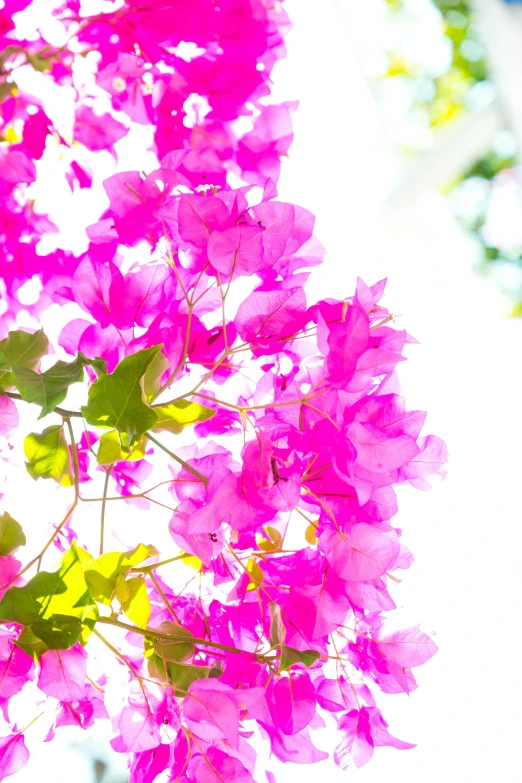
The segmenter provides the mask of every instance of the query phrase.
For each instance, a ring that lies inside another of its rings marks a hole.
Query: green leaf
[[[320,658],[320,653],[313,650],[300,651],[294,648],[283,646],[280,661],[280,671],[284,671],[288,669],[294,664],[301,663],[307,668]]]
[[[216,411],[186,400],[180,400],[165,406],[159,406],[154,408],[158,416],[158,420],[152,429],[154,432],[169,431],[175,434],[179,434],[184,427],[208,420],[215,415]]]
[[[140,351],[122,360],[111,374],[103,375],[89,388],[88,404],[81,409],[86,422],[94,426],[116,429],[127,434],[132,443],[156,424],[157,414],[145,401],[143,386],[143,376],[162,346],[154,347]]]
[[[22,631],[15,643],[21,649],[34,659],[38,661],[42,654],[50,648],[34,633],[31,626],[28,625],[23,627]]]
[[[190,665],[172,662],[165,663],[159,655],[155,654],[149,658],[148,665],[149,676],[168,683],[174,687],[175,695],[181,697],[186,695],[191,684],[200,679],[206,679],[212,676],[215,667]]]
[[[139,576],[130,578],[125,581],[122,576],[117,576],[116,592],[118,599],[126,616],[140,628],[146,628],[150,618],[151,608],[144,577]],[[122,579],[125,587],[122,592]]]
[[[45,57],[38,53],[32,54],[24,50],[24,54],[28,63],[32,66],[34,70],[41,72],[45,72],[50,71],[56,61],[52,54],[46,57]]]
[[[26,545],[26,538],[21,525],[6,512],[0,518],[0,556],[8,555],[19,547]]]
[[[37,621],[32,624],[31,628],[35,636],[43,641],[48,649],[61,650],[68,649],[80,639],[82,632],[82,624],[80,619],[69,615],[53,614],[49,619]]]
[[[176,623],[169,621],[165,621],[158,627],[153,630],[160,633],[168,634],[169,639],[153,639],[154,650],[164,661],[181,663],[192,657],[195,652],[195,645],[193,641],[193,634],[186,628]]]
[[[144,374],[143,383],[144,392],[147,399],[148,400],[154,397],[158,392],[161,386],[161,378],[165,372],[169,367],[169,361],[163,353],[158,352]]]
[[[269,636],[271,648],[279,648],[283,646],[286,636],[286,630],[283,624],[281,616],[281,608],[276,602],[270,602],[268,605],[270,616],[270,631]]]
[[[49,369],[41,374],[17,364],[11,365],[15,385],[23,399],[29,403],[34,403],[43,407],[39,419],[50,413],[65,399],[70,385],[82,381],[84,376],[83,367],[90,362],[80,353],[76,359],[70,363],[59,361]]]
[[[73,482],[69,451],[61,425],[52,425],[44,430],[41,434],[31,433],[24,439],[24,451],[27,458],[26,469],[35,481],[40,478],[47,479],[52,478],[59,484],[63,486],[71,486]]]
[[[48,353],[48,339],[42,329],[32,334],[19,330],[9,332],[6,338],[0,341],[0,389],[11,390],[14,386],[11,370],[7,365],[15,364],[33,370],[39,369],[41,357]]]
[[[110,606],[116,587],[117,577],[126,575],[130,569],[158,553],[155,547],[139,544],[136,548],[128,552],[112,552],[106,553],[95,559],[91,559],[85,566],[85,577],[91,596],[94,600]]]
[[[90,595],[84,572],[84,567],[89,555],[74,544],[63,556],[60,568],[55,572],[40,571],[24,587],[13,587],[8,590],[0,602],[0,622],[16,622],[26,626],[32,626],[33,633],[50,647],[49,640],[53,644],[63,643],[70,647],[79,637],[84,643],[91,632],[98,617],[98,610]],[[74,619],[80,621],[80,633],[72,642],[77,626]],[[72,622],[63,620],[64,616],[74,618]],[[53,647],[53,649],[65,649],[68,647]]]
[[[110,465],[122,461],[137,461],[141,459],[145,456],[146,442],[146,437],[140,438],[133,446],[127,433],[121,433],[114,429],[102,435],[99,442],[99,446],[97,454],[97,461],[99,465]]]
[[[107,373],[107,366],[106,362],[103,358],[99,357],[94,357],[96,358],[88,360],[89,365],[93,368],[98,378],[102,375]]]

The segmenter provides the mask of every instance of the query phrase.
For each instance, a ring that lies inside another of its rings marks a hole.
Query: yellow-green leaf
[[[62,425],[52,425],[44,430],[41,434],[31,433],[24,439],[24,449],[27,460],[26,465],[27,470],[33,479],[52,479],[62,486],[71,486],[73,482],[69,450],[64,435]]]
[[[159,352],[154,357],[146,371],[143,378],[143,387],[145,395],[148,400],[155,396],[159,391],[161,384],[161,378],[169,366],[169,361],[163,353]]]
[[[178,435],[184,427],[203,422],[214,416],[216,411],[205,407],[198,403],[194,403],[187,400],[180,400],[165,406],[159,406],[154,408],[158,416],[158,420],[152,429],[155,432],[168,431]]]
[[[151,608],[144,577],[138,576],[126,580],[125,600],[121,604],[126,616],[139,627],[144,628],[146,627],[150,618]]]
[[[259,548],[263,551],[268,552],[274,552],[280,550],[283,542],[282,536],[277,529],[270,526],[265,526],[265,530],[269,538],[265,539],[261,539],[258,543]]]
[[[24,587],[13,587],[8,590],[0,602],[0,621],[20,623],[25,626],[31,626],[35,635],[43,640],[47,646],[56,649],[65,649],[73,644],[79,637],[84,643],[90,634],[98,616],[98,611],[90,595],[84,573],[84,563],[90,556],[73,543],[72,547],[64,554],[60,568],[55,572],[39,571]]]
[[[26,538],[21,525],[6,512],[0,516],[0,556],[4,556],[9,554],[16,550],[17,548],[26,544]]]
[[[136,566],[151,557],[158,554],[156,547],[140,544],[134,549],[127,552],[112,552],[106,553],[95,559],[91,559],[85,566],[85,578],[89,587],[90,595],[96,601],[110,606],[116,587],[117,577],[126,575],[132,567]]]
[[[132,445],[129,436],[125,433],[114,429],[103,434],[100,439],[97,456],[97,461],[99,465],[109,465],[124,461],[137,461],[143,458],[145,454],[146,444],[146,437],[141,438],[136,444]]]

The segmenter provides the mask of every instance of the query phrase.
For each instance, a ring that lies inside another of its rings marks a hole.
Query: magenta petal
[[[392,633],[379,632],[374,638],[379,650],[388,660],[401,666],[410,668],[424,664],[435,654],[438,648],[432,638],[418,628],[414,627],[397,631]]]
[[[18,427],[19,419],[17,407],[14,401],[8,397],[4,396],[0,396],[0,437],[6,437],[11,432]]]
[[[26,764],[29,758],[29,751],[25,745],[23,733],[0,738],[0,781],[19,772]]]
[[[332,567],[341,578],[354,582],[371,580],[381,576],[389,569],[394,562],[398,554],[398,547],[388,537],[372,526],[365,523],[357,523],[342,537],[337,531],[327,530],[320,536],[320,543]]]
[[[38,680],[38,686],[46,695],[51,696],[61,701],[70,702],[80,701],[84,697],[86,686],[86,664],[87,652],[77,643],[68,650],[49,650],[40,657],[40,670]]]
[[[34,663],[31,657],[26,653],[15,645],[13,639],[6,635],[0,635],[0,693],[1,697],[7,699],[19,692],[25,683],[32,679],[32,674],[34,667]]]
[[[270,695],[269,706],[274,723],[284,734],[291,735],[298,733],[311,722],[316,712],[316,702],[314,689],[308,674],[304,672],[293,673],[287,678],[282,678],[277,681]]]

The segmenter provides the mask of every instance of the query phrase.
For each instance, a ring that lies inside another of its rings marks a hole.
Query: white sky
[[[324,267],[315,271],[309,288],[314,297],[352,294],[357,274],[370,284],[387,275],[389,280],[385,304],[399,315],[397,323],[422,342],[408,349],[409,361],[400,368],[404,393],[411,408],[428,409],[427,430],[446,438],[450,454],[449,477],[428,493],[401,487],[396,524],[404,530],[404,541],[416,556],[416,564],[404,574],[404,583],[391,586],[396,602],[405,606],[403,622],[438,632],[439,655],[416,672],[420,688],[409,697],[375,694],[392,734],[419,745],[409,752],[379,747],[368,767],[343,774],[331,763],[297,769],[270,761],[279,783],[296,779],[311,783],[321,774],[333,783],[354,774],[360,782],[384,780],[388,783],[494,781],[518,783],[522,685],[519,663],[522,582],[520,486],[521,478],[522,321],[506,319],[507,306],[490,282],[472,275],[475,247],[456,225],[445,199],[434,193],[422,193],[403,213],[387,209],[386,198],[401,172],[402,163],[380,126],[373,97],[361,69],[347,22],[357,17],[360,0],[285,0],[295,28],[288,39],[289,59],[276,67],[274,92],[279,100],[299,98],[302,104],[295,116],[295,141],[280,180],[279,198],[301,204],[317,214],[317,234],[329,251]],[[29,783],[37,773],[53,783],[68,783],[74,768],[75,783],[90,783],[88,765],[55,742],[39,747],[32,762],[15,778],[18,783]],[[265,780],[261,763],[255,776],[259,783]],[[364,0],[367,9],[380,0]]]

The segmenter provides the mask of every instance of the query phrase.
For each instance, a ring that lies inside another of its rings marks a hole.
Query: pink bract
[[[22,567],[18,550],[25,538],[9,515],[0,516],[0,682],[0,703],[11,733],[0,740],[0,780],[17,773],[29,759],[23,735],[39,717],[37,707],[22,731],[9,721],[8,704],[33,678],[52,720],[48,742],[63,725],[86,730],[104,719],[113,751],[128,756],[130,783],[153,783],[157,778],[184,783],[259,783],[264,777],[253,748],[260,734],[280,761],[312,765],[331,756],[341,769],[368,763],[376,747],[412,748],[390,734],[372,692],[409,693],[417,687],[412,671],[437,652],[432,637],[416,627],[392,631],[388,613],[395,610],[393,580],[414,561],[396,524],[396,485],[407,483],[424,490],[448,460],[444,442],[434,434],[422,434],[426,413],[408,409],[399,389],[398,372],[411,337],[382,303],[386,280],[369,285],[358,277],[354,291],[333,291],[336,297],[315,301],[308,277],[325,252],[313,233],[315,217],[303,207],[278,201],[276,180],[292,139],[293,103],[271,104],[272,67],[285,55],[284,36],[290,25],[281,2],[254,0],[124,0],[90,17],[78,0],[55,0],[48,9],[63,27],[67,42],[55,48],[37,28],[29,42],[17,33],[17,13],[31,14],[31,0],[11,0],[0,13],[5,82],[0,98],[0,235],[0,275],[5,301],[0,350],[0,459],[9,461],[23,403],[37,404],[51,418],[25,440],[25,460],[32,479],[53,479],[75,500],[39,555]],[[33,193],[50,186],[42,172],[54,154],[58,184],[66,184],[75,208],[75,230],[86,242],[75,254],[65,245],[63,229],[39,212]],[[46,338],[16,328],[20,316],[38,323],[49,305],[65,305],[70,316],[56,337],[53,361],[31,343]],[[63,95],[65,121],[58,120],[52,102],[14,87],[18,69],[32,64],[53,94]],[[142,537],[117,552],[103,551],[104,537],[127,542],[126,513],[130,505],[140,508]],[[130,171],[118,168],[118,156],[135,133],[150,133],[150,149],[137,150]],[[77,509],[90,498],[97,525],[101,502],[100,549],[94,548]],[[90,655],[92,641],[110,651],[112,666],[96,677]],[[337,730],[328,752],[316,746],[315,731],[326,723]],[[65,408],[69,386],[83,383],[84,403]],[[59,572],[39,569],[47,551],[62,559]],[[20,291],[29,280],[40,292],[36,302],[25,305]],[[153,536],[161,524],[168,540],[158,553]]]

